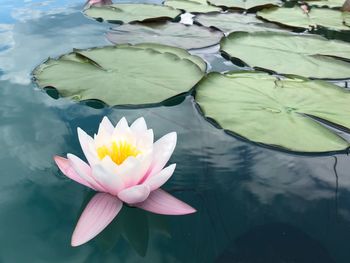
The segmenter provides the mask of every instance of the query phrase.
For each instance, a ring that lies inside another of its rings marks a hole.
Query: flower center
[[[101,161],[104,157],[109,156],[112,160],[112,161],[119,165],[122,163],[130,156],[136,157],[140,152],[136,147],[129,143],[125,141],[121,141],[119,142],[113,142],[111,146],[112,147],[102,146],[98,148],[97,149],[97,154]]]

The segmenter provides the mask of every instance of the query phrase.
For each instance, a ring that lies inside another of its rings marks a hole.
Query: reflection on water
[[[210,124],[197,112],[192,96],[182,97],[182,102],[147,108],[106,108],[96,109],[61,98],[54,100],[30,83],[30,72],[39,63],[49,56],[56,56],[72,49],[107,44],[103,35],[109,26],[86,18],[80,13],[81,1],[46,1],[47,5],[35,5],[42,1],[2,1],[0,5],[0,119],[0,211],[0,262],[109,262],[222,262],[263,263],[286,262],[327,262],[348,263],[350,256],[350,157],[346,155],[326,156],[305,156],[279,152],[257,146],[230,136]],[[170,162],[177,162],[177,169],[171,180],[165,185],[165,189],[198,209],[198,213],[188,216],[174,217],[154,215],[134,208],[126,208],[110,226],[94,240],[79,248],[69,247],[71,234],[80,213],[94,192],[65,178],[58,170],[51,159],[53,155],[69,152],[82,156],[76,133],[78,125],[92,135],[104,114],[116,123],[124,115],[130,122],[143,115],[149,125],[154,129],[156,138],[171,131],[178,131],[178,145]],[[30,12],[21,18],[8,11],[5,16],[2,9],[29,8],[41,10],[40,16]],[[211,61],[217,69],[227,67]],[[64,8],[74,3],[79,4],[71,8]]]

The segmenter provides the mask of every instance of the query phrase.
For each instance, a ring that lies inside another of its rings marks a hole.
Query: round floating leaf
[[[302,28],[311,28],[319,26],[325,27],[329,29],[336,30],[350,30],[349,26],[344,25],[343,20],[344,20],[343,13],[337,10],[318,8],[312,8],[309,13],[305,13],[300,7],[296,6],[292,8],[275,8],[265,9],[257,13],[258,16],[266,20],[293,27]]]
[[[163,24],[151,24],[147,25],[137,24],[126,24],[112,29],[107,35],[107,39],[113,43],[117,44],[124,43],[136,44],[139,43],[156,43],[179,47],[186,49],[193,49],[206,47],[218,44],[224,35],[220,31],[196,25],[189,26],[178,23],[169,23],[171,22]]]
[[[307,152],[324,152],[344,150],[349,147],[349,143],[309,116],[314,116],[350,129],[350,120],[349,116],[350,108],[350,93],[344,89],[321,80],[314,81],[298,79],[289,79],[279,80],[272,76],[261,73],[235,73],[223,75],[218,73],[211,73],[197,85],[195,99],[200,106],[205,116],[213,119],[224,129],[256,142],[280,147],[294,151]]]
[[[281,2],[277,0],[209,0],[209,4],[210,3],[216,6],[231,8],[238,9],[242,9],[246,10],[253,9],[258,9],[263,8],[269,6],[276,6],[280,5]]]
[[[231,34],[226,38],[221,41],[222,50],[231,57],[238,58],[247,64],[252,67],[257,67],[277,72],[281,74],[293,74],[307,77],[331,79],[344,79],[350,77],[350,64],[343,59],[350,60],[350,44],[340,41],[333,41],[314,35],[302,35],[271,32],[260,32],[252,33],[236,32]]]
[[[35,69],[33,74],[35,79],[39,86],[43,88],[48,86],[57,88],[61,96],[70,98],[78,101],[94,99],[100,100],[109,105],[125,105],[148,104],[161,102],[169,98],[189,90],[201,79],[204,74],[198,66],[190,60],[184,57],[180,57],[172,53],[166,52],[172,48],[167,46],[164,51],[157,51],[157,44],[153,50],[150,45],[142,47],[137,47],[125,45],[112,47],[97,48],[86,50],[76,50],[72,53],[61,57],[57,59],[50,59]]]
[[[209,5],[206,1],[202,1],[196,0],[197,1],[185,0],[168,0],[164,2],[165,5],[170,6],[177,9],[185,10],[186,12],[193,13],[200,13],[217,12],[221,11],[221,8]]]
[[[217,28],[226,33],[238,31],[252,32],[263,31],[282,31],[279,29],[275,28],[270,24],[265,23],[258,19],[257,19],[255,15],[244,14],[236,13],[221,13],[217,14],[205,14],[197,15],[194,20],[204,26],[209,27],[213,27]]]
[[[121,24],[124,23],[128,23],[138,21],[140,22],[145,21],[159,20],[168,19],[172,19],[176,17],[181,14],[181,11],[168,6],[148,4],[113,4],[113,5],[97,7],[98,6],[92,6],[84,11],[85,15],[97,19],[101,19],[113,23],[117,23]]]
[[[302,3],[306,2],[309,6],[325,7],[334,8],[338,8],[342,7],[345,1],[346,0],[327,0],[315,1],[311,0],[309,1],[299,1]]]

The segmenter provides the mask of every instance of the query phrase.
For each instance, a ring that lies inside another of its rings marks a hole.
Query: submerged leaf
[[[188,91],[201,79],[204,74],[199,66],[189,59],[190,54],[184,55],[183,50],[180,52],[177,48],[165,47],[162,49],[160,45],[133,46],[123,45],[119,46],[89,49],[90,50],[77,50],[68,55],[65,55],[57,59],[50,59],[43,64],[36,68],[33,74],[38,85],[43,88],[47,86],[55,87],[59,92],[61,96],[70,98],[78,101],[94,99],[102,101],[109,105],[145,104],[158,103],[174,96]],[[182,57],[175,54],[177,53],[183,55]],[[195,60],[200,59],[195,56]]]
[[[330,29],[335,30],[350,30],[349,26],[344,25],[343,21],[344,19],[344,14],[337,10],[318,8],[312,8],[307,14],[301,7],[296,6],[292,8],[275,8],[265,9],[257,13],[257,16],[269,21],[293,27],[300,28],[314,28],[320,26]]]
[[[173,19],[182,13],[181,11],[168,6],[148,4],[114,4],[112,5],[99,7],[95,6],[92,6],[85,10],[84,11],[85,15],[97,19],[101,19],[113,23],[119,23],[119,24],[132,22],[139,21],[139,22],[146,21],[169,19]]]
[[[193,49],[206,47],[218,44],[224,35],[220,31],[196,25],[188,26],[178,23],[174,23],[168,22],[168,23],[144,25],[140,24],[127,24],[111,29],[107,35],[108,40],[115,44],[128,43],[132,44],[145,43],[155,43],[173,46],[188,49]]]
[[[350,111],[350,93],[344,89],[324,81],[317,80],[313,81],[300,79],[286,79],[280,80],[270,75],[262,73],[235,73],[223,75],[218,73],[211,73],[197,85],[195,99],[202,109],[205,116],[212,118],[224,129],[256,142],[280,147],[294,151],[307,152],[325,152],[343,150],[349,147],[349,143],[308,116],[314,116],[350,129],[350,119],[348,115]]]
[[[237,32],[231,34],[226,38],[221,41],[222,50],[230,56],[242,60],[250,66],[266,69],[283,74],[293,74],[307,77],[331,79],[344,79],[350,77],[350,63],[344,60],[350,60],[350,44],[340,41],[333,41],[314,35],[302,35],[272,32],[261,32],[251,33]]]

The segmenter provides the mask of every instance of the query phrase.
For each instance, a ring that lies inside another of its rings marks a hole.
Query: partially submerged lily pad
[[[159,45],[155,45],[154,49],[149,45],[136,47],[127,45],[113,46],[83,50],[76,50],[72,53],[63,56],[57,59],[49,59],[34,70],[33,75],[38,85],[43,88],[48,86],[56,88],[59,92],[61,96],[70,98],[79,101],[95,99],[102,101],[109,105],[133,105],[158,103],[174,96],[188,91],[201,79],[204,74],[197,64],[186,58],[182,57],[170,52],[171,47],[165,47],[163,51],[156,50]]]
[[[304,35],[270,32],[258,32],[254,33],[236,32],[221,40],[221,45],[222,49],[228,56],[239,59],[252,67],[262,68],[282,74],[292,74],[306,77],[330,79],[345,79],[350,77],[350,45],[346,42],[330,40],[314,35]]]
[[[209,27],[214,27],[226,33],[229,33],[237,31],[253,32],[262,31],[281,31],[281,30],[268,24],[258,19],[257,19],[255,15],[235,13],[220,13],[218,14],[205,14],[197,15],[194,20],[204,26]]]
[[[204,0],[200,1],[201,0],[165,0],[164,5],[170,6],[177,9],[185,10],[186,12],[193,13],[200,13],[217,12],[221,11],[221,8],[210,5]]]
[[[209,0],[209,3],[214,4],[212,5],[223,7],[235,9],[242,9],[246,10],[255,9],[260,9],[269,6],[278,6],[282,3],[281,2],[277,0]]]
[[[181,11],[168,6],[149,4],[112,4],[114,5],[102,6],[100,7],[96,6],[92,6],[85,10],[84,11],[85,15],[97,19],[101,19],[113,23],[119,23],[117,24],[128,23],[137,21],[141,22],[145,21],[164,20],[164,19],[169,20],[174,18],[181,14]]]
[[[292,8],[275,8],[265,9],[257,13],[257,16],[271,22],[275,22],[281,24],[292,27],[309,29],[307,28],[315,28],[319,26],[334,30],[350,30],[349,26],[344,25],[344,17],[343,13],[337,10],[328,9],[320,8],[312,8],[307,14],[301,7],[296,6]]]
[[[220,31],[196,25],[189,26],[182,24],[169,22],[164,24],[150,24],[146,25],[138,24],[127,24],[111,29],[107,35],[108,40],[115,44],[128,43],[132,44],[145,43],[156,43],[178,47],[186,49],[193,49],[206,47],[218,44],[224,35]]]
[[[350,111],[350,93],[344,89],[324,81],[317,80],[311,81],[297,78],[280,80],[270,75],[262,73],[235,73],[223,75],[218,73],[211,73],[197,85],[195,99],[200,106],[205,116],[214,119],[222,128],[255,142],[271,145],[294,151],[305,152],[327,152],[344,150],[350,146],[348,142],[308,116],[313,116],[350,129],[350,119],[348,115]]]

